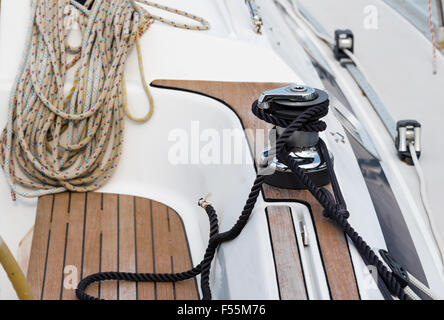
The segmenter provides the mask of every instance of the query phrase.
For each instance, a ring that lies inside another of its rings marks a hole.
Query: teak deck
[[[284,300],[307,300],[307,295],[305,281],[302,267],[299,255],[299,250],[291,213],[290,208],[286,206],[282,206],[276,207],[272,206],[267,208],[267,215],[276,268],[277,277],[279,285],[280,297]]]
[[[44,299],[75,299],[75,288],[80,278],[101,271],[156,272],[163,273],[178,272],[190,269],[192,264],[183,224],[178,214],[172,209],[161,203],[147,199],[125,195],[105,194],[95,193],[65,193],[40,197],[38,201],[37,213],[28,272],[28,278],[35,298]],[[198,299],[196,280],[192,279],[183,282],[171,283],[139,283],[111,281],[93,284],[86,292],[105,299],[153,300],[158,299]]]

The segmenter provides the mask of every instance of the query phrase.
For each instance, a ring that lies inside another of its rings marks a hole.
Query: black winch
[[[276,187],[290,189],[306,189],[305,185],[297,179],[296,179],[287,165],[278,160],[273,149],[275,141],[283,132],[287,125],[308,109],[315,106],[329,104],[329,98],[327,93],[321,90],[302,85],[293,84],[285,87],[264,92],[259,98],[257,106],[267,114],[282,121],[274,127],[270,134],[270,145],[273,147],[265,150],[262,155],[259,165],[264,173],[265,177],[265,183]],[[291,156],[312,180],[318,186],[324,186],[330,182],[329,176],[325,160],[319,152],[317,148],[319,137],[318,129],[319,119],[305,126],[304,131],[295,131],[287,141],[286,147]]]

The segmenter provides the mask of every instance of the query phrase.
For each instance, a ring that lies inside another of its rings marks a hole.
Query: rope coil
[[[155,20],[180,28],[196,30],[206,30],[210,27],[207,21],[194,15],[147,1],[138,2],[193,19],[202,25],[181,24],[151,14],[133,0],[87,0],[83,5],[73,0],[32,0],[31,24],[22,62],[10,97],[7,124],[1,135],[0,152],[0,162],[11,189],[12,199],[17,194],[28,198],[67,191],[82,192],[97,190],[110,178],[120,159],[124,130],[124,113],[133,121],[146,122],[153,114],[153,100],[144,76],[139,38]],[[130,50],[136,44],[141,80],[149,101],[149,110],[145,116],[140,118],[133,117],[127,108],[125,83],[123,78],[125,65]],[[75,10],[79,13],[78,22],[83,41],[79,47],[73,47],[67,42],[72,27],[67,25],[68,16]],[[78,64],[73,85],[66,98],[64,93],[67,71]],[[69,54],[75,54],[70,60]]]

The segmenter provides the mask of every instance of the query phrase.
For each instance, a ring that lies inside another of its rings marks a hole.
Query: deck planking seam
[[[51,230],[49,230],[48,235],[48,240],[46,250],[45,266],[44,269],[42,285],[41,294],[41,299],[43,299],[45,286],[46,281],[46,277],[47,263],[49,255],[49,251],[51,235]]]
[[[153,266],[153,273],[156,273],[156,261],[155,256],[156,258],[155,252],[156,252],[155,248],[154,229],[153,224],[154,226],[154,222],[152,210],[152,200],[150,200],[150,223],[152,243],[151,241],[152,248]],[[154,286],[155,301],[156,300],[158,300],[157,288],[157,284],[155,281]]]
[[[79,276],[84,277],[92,273],[104,271],[153,272],[159,267],[159,272],[184,271],[192,267],[189,246],[182,221],[174,210],[158,202],[138,197],[95,193],[65,193],[40,197],[39,202],[28,273],[28,277],[34,292],[38,290],[41,299],[75,299],[75,293],[72,286],[65,288],[65,283],[71,284],[66,266],[78,267]],[[87,293],[103,298],[135,299],[172,299],[195,298],[199,297],[196,280],[189,280],[179,283],[162,283],[162,296],[159,298],[158,283],[135,283],[123,281],[119,283],[110,281],[95,283],[88,288]],[[161,228],[156,230],[156,223]]]
[[[102,272],[102,252],[103,238],[103,234],[101,231],[99,237],[100,244],[99,247],[99,272]],[[100,281],[98,284],[98,297],[100,300],[101,296],[101,287],[102,283]]]
[[[271,239],[273,244],[273,253],[279,287],[279,291],[281,299],[286,300],[308,300],[307,289],[304,276],[297,237],[293,222],[293,219],[290,207],[286,206],[269,206],[267,209],[267,218],[269,222]]]
[[[117,259],[117,272],[120,272],[120,197],[121,196],[117,195],[117,253],[116,251]],[[116,282],[117,289],[116,287],[117,293],[117,300],[120,300],[120,282],[118,279]]]
[[[60,292],[60,300],[62,300],[63,296],[64,277],[65,275],[64,271],[66,266],[66,255],[68,238],[69,228],[69,222],[66,223],[65,238],[64,248],[63,259],[63,263],[61,279]],[[69,213],[69,210],[68,211]]]
[[[137,274],[138,270],[138,263],[137,244],[137,226],[136,205],[136,199],[137,198],[133,197],[133,207],[134,231],[134,248],[135,256],[134,254],[135,260],[135,271]],[[136,300],[139,300],[139,293],[138,295],[139,287],[139,283],[137,282],[135,283],[136,289]]]
[[[87,206],[87,193],[85,193],[84,212],[83,221],[83,225],[82,247],[81,264],[81,268],[80,277],[83,278],[83,272],[84,258],[85,240],[86,224]]]

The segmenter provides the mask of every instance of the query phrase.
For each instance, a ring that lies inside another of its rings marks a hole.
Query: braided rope
[[[81,280],[77,288],[76,293],[77,297],[82,300],[94,300],[99,299],[85,293],[86,287],[96,281],[113,280],[142,281],[162,282],[167,281],[175,282],[182,281],[201,274],[201,287],[203,299],[208,300],[212,298],[211,290],[209,282],[211,266],[216,250],[222,243],[233,240],[240,234],[246,225],[253,211],[255,204],[260,193],[264,182],[264,176],[258,174],[255,180],[243,209],[237,221],[231,229],[219,234],[217,216],[215,210],[211,205],[206,205],[205,208],[210,220],[210,235],[208,245],[203,259],[201,263],[192,269],[181,273],[171,274],[144,274],[134,273],[104,272],[91,275]],[[326,127],[325,123],[318,120],[328,113],[328,102],[319,106],[313,107],[302,113],[290,124],[288,128],[277,140],[278,150],[280,151],[284,149],[286,142],[291,133],[297,130],[301,130],[313,127],[318,131],[324,130]],[[253,113],[257,115],[264,115],[271,121],[279,121],[279,119],[271,115],[266,115],[259,110],[257,110],[257,100],[253,105]]]
[[[118,272],[101,272],[89,275],[80,281],[76,289],[76,295],[79,300],[101,300],[100,298],[89,295],[85,291],[88,286],[95,282],[102,281],[119,280],[141,282],[174,282],[188,280],[202,273],[201,284],[203,293],[206,298],[209,291],[211,296],[211,292],[209,286],[209,270],[216,251],[216,247],[212,245],[209,245],[206,251],[202,262],[192,269],[178,273],[166,273],[162,274],[152,273],[140,273]],[[218,233],[218,221],[216,213],[214,209],[210,204],[205,209],[210,221],[210,227],[209,242],[212,243],[212,241]]]
[[[176,23],[150,14],[133,0],[88,0],[82,5],[72,0],[32,0],[31,25],[25,47],[23,59],[10,97],[7,124],[1,135],[0,152],[0,163],[4,171],[14,200],[16,193],[25,197],[34,197],[68,190],[78,192],[92,191],[102,186],[110,178],[120,159],[124,129],[124,112],[132,120],[143,122],[151,117],[154,109],[153,100],[145,80],[139,38],[155,20],[182,28],[197,30],[207,30],[209,25],[204,19],[181,11],[144,1],[139,1],[195,20],[203,24],[194,26]],[[141,80],[149,101],[149,110],[145,116],[140,118],[133,117],[127,107],[125,84],[123,78],[124,69],[129,51],[136,44]],[[68,16],[74,9],[79,11],[78,23],[82,36],[81,46],[73,47],[66,43],[71,29],[65,25]],[[68,95],[64,96],[66,72],[79,63],[73,85]],[[75,55],[70,61],[69,53]]]
[[[410,299],[403,289],[395,275],[385,267],[385,265],[374,252],[371,248],[353,228],[348,221],[349,214],[334,171],[333,164],[324,141],[319,138],[318,149],[320,150],[322,157],[326,162],[335,197],[326,188],[318,188],[309,177],[285,148],[286,142],[295,131],[302,126],[301,121],[310,121],[309,119],[318,119],[317,115],[322,114],[326,115],[328,111],[328,102],[311,108],[310,108],[298,117],[294,122],[289,125],[279,137],[276,143],[276,153],[280,161],[289,167],[294,175],[301,181],[324,208],[324,215],[337,223],[353,242],[364,261],[369,265],[374,265],[377,269],[379,274],[392,294],[402,300],[406,300]],[[278,121],[272,116],[260,118],[277,126]],[[258,106],[256,101],[253,105],[253,112],[256,114],[263,114],[257,112]]]
[[[432,45],[433,49],[433,74],[436,74],[437,72],[437,56],[436,49],[435,32],[433,22],[432,9],[432,5],[431,0],[428,0],[428,17],[430,30],[431,36]]]
[[[198,16],[173,8],[158,4],[150,1],[144,0],[136,0],[137,2],[169,12],[175,14],[186,17],[199,22],[202,25],[193,25],[176,22],[175,20],[169,20],[162,17],[156,15],[150,14],[149,17],[166,24],[170,25],[174,27],[186,29],[191,30],[196,30],[203,31],[209,29],[209,23],[204,19]]]
[[[224,242],[233,240],[240,234],[247,223],[251,215],[258,197],[261,191],[265,176],[257,175],[245,205],[237,221],[231,229],[225,232],[219,233],[217,216],[215,210],[211,205],[207,205],[205,209],[210,220],[210,235],[208,245],[202,262],[190,270],[181,273],[169,274],[149,274],[114,272],[101,272],[88,276],[80,281],[76,290],[76,296],[81,300],[97,300],[98,298],[86,294],[85,290],[91,284],[98,281],[113,280],[121,280],[145,282],[147,281],[156,282],[173,282],[186,280],[201,274],[201,281],[202,299],[207,300],[212,299],[211,289],[209,283],[211,265],[217,248]],[[318,121],[320,117],[328,112],[328,104],[321,107],[309,109],[300,115],[291,125],[291,130],[303,129],[313,123],[317,123],[320,128],[325,128],[325,123]],[[285,145],[286,137],[287,133],[285,133],[276,141],[280,145]],[[252,109],[255,113],[259,111]]]

